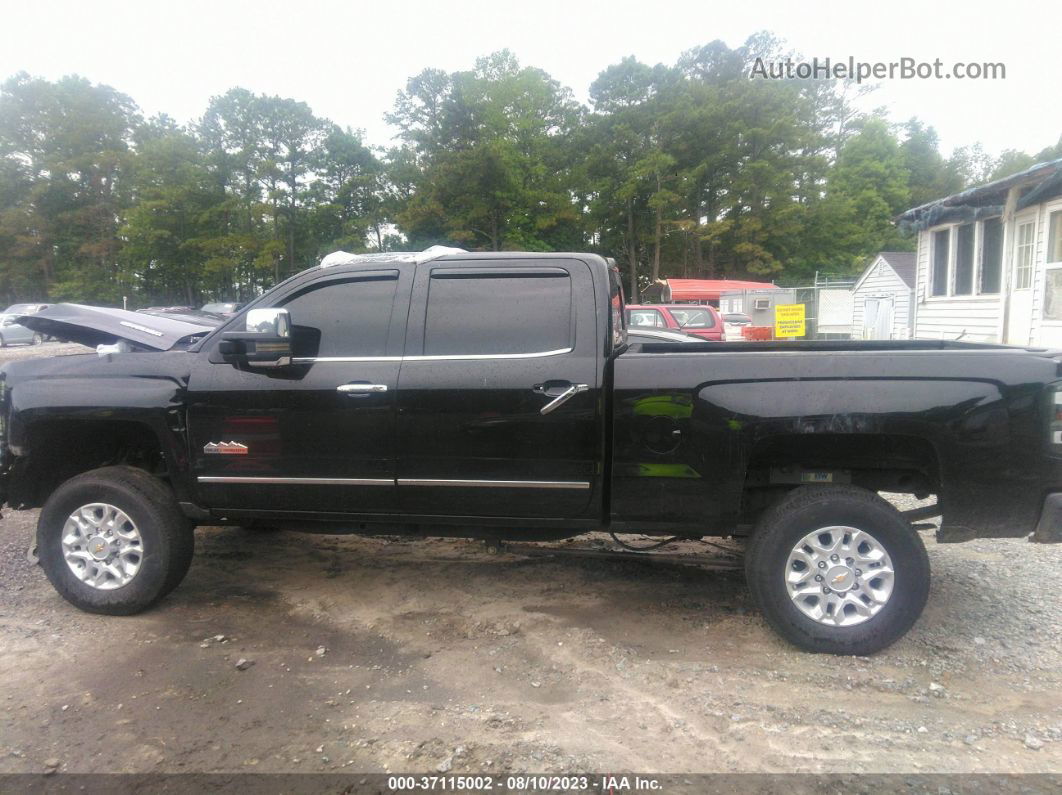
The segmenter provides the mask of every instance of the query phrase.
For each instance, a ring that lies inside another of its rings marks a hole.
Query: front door
[[[893,321],[893,299],[889,297],[869,297],[865,300],[864,309],[864,320],[863,339],[891,340]]]
[[[1005,343],[1025,346],[1030,344],[1032,317],[1032,296],[1035,271],[1036,215],[1020,216],[1015,221],[1010,286],[1008,301]]]
[[[381,270],[319,276],[297,282],[269,304],[288,308],[293,328],[293,365],[262,369],[213,361],[209,347],[200,356],[189,386],[189,434],[199,497],[204,505],[214,509],[376,514],[395,511],[394,452],[395,398],[412,273],[395,270]]]
[[[576,518],[587,513],[599,494],[603,448],[602,380],[603,340],[598,338],[594,285],[588,265],[580,260],[492,260],[457,266],[451,261],[419,265],[413,293],[406,353],[399,382],[398,499],[404,513],[461,516]]]

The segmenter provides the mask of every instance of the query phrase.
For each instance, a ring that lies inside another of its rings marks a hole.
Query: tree
[[[835,214],[842,222],[837,230],[838,242],[835,259],[829,264],[839,269],[853,272],[869,253],[882,250],[911,248],[910,242],[902,237],[891,220],[910,205],[909,176],[899,144],[885,122],[879,119],[870,119],[863,123],[860,130],[847,141],[841,151],[829,180],[827,194],[836,203]]]
[[[125,275],[123,281],[152,302],[199,304],[205,292],[226,291],[227,285],[212,284],[204,264],[206,245],[219,231],[213,222],[212,208],[225,202],[225,195],[207,167],[206,159],[193,135],[166,118],[157,118],[137,130],[136,156],[131,166],[130,182],[133,204],[125,214],[121,233],[124,243],[120,257]]]
[[[0,192],[5,204],[0,210],[0,234],[12,243],[5,256],[11,267],[7,289],[27,290],[38,297],[114,300],[121,292],[117,256],[120,244],[117,234],[118,217],[129,199],[123,177],[129,161],[132,130],[139,120],[137,108],[130,98],[105,85],[94,85],[80,77],[67,77],[53,83],[21,73],[5,82],[0,90],[0,158],[3,162],[4,185]]]
[[[388,118],[401,128],[407,150],[416,154],[402,163],[409,196],[397,217],[399,227],[413,242],[446,241],[472,248],[493,250],[516,249],[546,250],[580,237],[579,219],[566,178],[573,166],[562,143],[575,126],[579,111],[570,94],[541,70],[521,67],[510,52],[503,51],[478,60],[474,70],[447,75],[430,69],[411,79]]]

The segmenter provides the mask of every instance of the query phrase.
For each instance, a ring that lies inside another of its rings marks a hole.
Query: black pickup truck
[[[195,525],[280,526],[321,531],[545,540],[602,530],[684,538],[745,536],[748,587],[773,628],[807,650],[863,655],[887,646],[913,626],[927,599],[930,575],[925,549],[910,521],[877,492],[937,495],[941,541],[1026,536],[1045,543],[1062,540],[1062,374],[1058,353],[939,341],[872,343],[628,343],[619,274],[597,255],[429,253],[354,256],[298,274],[259,298],[222,325],[62,304],[21,321],[39,332],[103,347],[96,353],[7,363],[0,376],[0,499],[15,508],[41,507],[37,538],[40,564],[59,593],[82,610],[129,614],[151,606],[179,584],[190,565]]]

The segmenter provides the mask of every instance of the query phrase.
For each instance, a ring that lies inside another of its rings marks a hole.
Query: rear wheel
[[[38,560],[53,586],[68,602],[87,612],[123,615],[144,611],[175,588],[189,569],[194,547],[193,527],[181,513],[169,488],[147,473],[127,466],[100,468],[67,480],[53,493],[41,510],[37,533]]]
[[[804,487],[794,490],[763,515],[746,552],[746,575],[751,593],[772,627],[790,642],[809,651],[863,656],[883,649],[905,634],[920,616],[928,597],[930,578],[928,558],[920,537],[895,508],[872,492],[854,487]]]

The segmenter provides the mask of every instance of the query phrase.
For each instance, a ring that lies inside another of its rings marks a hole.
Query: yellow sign
[[[790,305],[775,305],[775,338],[788,338],[801,337],[806,334],[805,318],[806,318],[805,304],[794,304]]]

